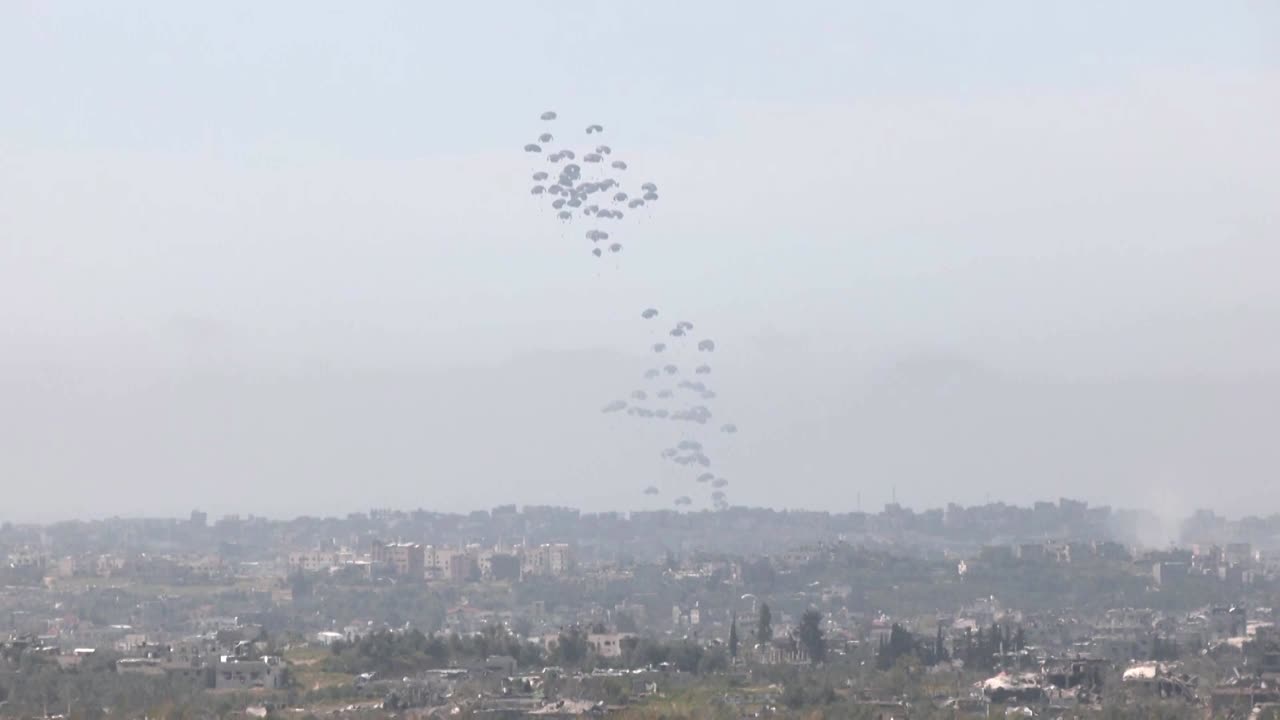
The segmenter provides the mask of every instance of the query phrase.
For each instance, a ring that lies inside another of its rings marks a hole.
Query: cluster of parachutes
[[[695,487],[706,488],[711,506],[719,510],[729,507],[725,489],[730,481],[712,471],[714,465],[708,433],[731,435],[738,433],[734,423],[718,423],[714,405],[718,396],[706,379],[713,374],[707,358],[716,351],[716,343],[710,338],[695,339],[693,323],[681,320],[670,327],[662,341],[654,342],[649,348],[655,360],[654,365],[643,372],[641,386],[630,392],[627,398],[614,400],[601,409],[605,414],[622,413],[639,421],[674,423],[679,426],[674,443],[660,451],[661,458],[677,467],[687,469],[689,479]],[[648,308],[639,313],[643,320],[653,322],[661,316],[657,308]],[[681,495],[673,501],[679,507],[693,505],[690,495]],[[657,495],[661,492],[655,484],[644,489],[645,495]]]
[[[532,173],[531,195],[544,202],[554,217],[564,223],[569,223],[580,217],[589,226],[584,237],[592,243],[591,253],[600,258],[607,252],[620,253],[624,245],[612,239],[609,231],[604,228],[624,219],[628,212],[636,211],[658,200],[657,185],[651,182],[642,183],[638,188],[629,190],[624,183],[628,164],[620,159],[612,159],[613,149],[607,144],[591,142],[577,150],[569,147],[550,149],[556,137],[551,131],[545,131],[537,135],[536,141],[524,145],[524,152],[544,157],[553,167],[549,170],[539,169]],[[585,128],[585,135],[594,136],[604,133],[603,125],[593,124]],[[557,120],[556,112],[548,111],[541,114],[541,121],[550,122]]]
[[[712,507],[719,510],[729,507],[725,490],[730,481],[713,471],[712,447],[724,437],[738,432],[734,423],[716,423],[715,401],[719,395],[707,384],[713,370],[707,361],[717,347],[713,339],[696,336],[694,323],[681,320],[652,340],[649,348],[655,364],[643,373],[639,387],[603,406],[600,411],[644,422],[669,424],[676,439],[659,453],[661,458],[687,476],[690,486],[705,491]],[[584,233],[596,257],[619,252],[624,248],[609,232],[629,214],[658,201],[658,186],[646,181],[634,189],[626,185],[628,164],[613,157],[613,149],[593,138],[605,132],[603,126],[594,124],[586,126],[584,134],[594,137],[583,147],[550,147],[556,136],[547,129],[523,147],[526,153],[544,158],[552,167],[539,166],[532,174],[531,196],[546,204],[548,211],[563,224],[579,219],[588,226]],[[652,327],[658,324],[659,312],[657,308],[646,308],[639,316]],[[690,495],[681,494],[673,500],[676,507],[689,507],[695,502]],[[557,113],[548,110],[539,117],[545,124],[557,121]],[[661,495],[659,487],[653,484],[644,489],[646,495]]]

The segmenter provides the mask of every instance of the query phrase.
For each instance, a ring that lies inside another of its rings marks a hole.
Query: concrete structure
[[[308,572],[319,572],[326,571],[339,564],[337,553],[324,551],[291,552],[288,559],[289,572],[294,573],[301,571]]]
[[[424,550],[424,564],[426,576],[430,578],[456,581],[472,579],[477,561],[467,549],[445,546],[427,546]]]
[[[522,563],[522,573],[528,575],[538,575],[561,576],[570,573],[574,567],[574,561],[572,549],[568,544],[563,543],[545,544],[531,548],[524,548]]]
[[[385,543],[376,539],[372,541],[371,554],[371,560],[376,567],[389,569],[393,574],[402,577],[420,579],[424,577],[425,563],[425,553],[422,545],[415,543]]]
[[[622,655],[624,641],[635,636],[628,633],[589,633],[587,639],[588,643],[599,656],[606,658],[616,658]]]
[[[1158,562],[1153,565],[1153,579],[1157,585],[1164,586],[1177,585],[1186,579],[1188,575],[1188,565],[1184,562]]]
[[[286,685],[285,665],[280,658],[272,656],[263,657],[256,660],[242,660],[223,655],[213,667],[215,689],[239,689],[244,690],[256,688],[279,689]]]

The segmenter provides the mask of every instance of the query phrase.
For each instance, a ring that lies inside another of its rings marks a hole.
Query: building
[[[479,664],[479,669],[488,672],[500,675],[504,677],[509,677],[515,675],[517,670],[517,661],[513,656],[487,656],[483,662]]]
[[[450,565],[449,570],[448,579],[453,582],[466,582],[476,580],[480,575],[480,571],[477,559],[473,554],[464,552],[454,556]]]
[[[1218,606],[1210,609],[1207,617],[1209,636],[1210,640],[1219,640],[1236,637],[1241,637],[1246,635],[1248,625],[1245,608],[1241,607],[1226,607]]]
[[[537,547],[524,549],[522,563],[522,574],[535,575],[562,576],[571,573],[574,567],[574,561],[572,549],[568,544],[562,543],[544,544]]]
[[[469,570],[473,560],[464,549],[447,546],[427,546],[424,550],[424,564],[426,576],[430,578],[451,580],[470,579]]]
[[[1255,557],[1250,543],[1228,543],[1225,548],[1222,555],[1223,561],[1229,565],[1236,565],[1249,564],[1255,561]]]
[[[214,687],[213,670],[199,662],[169,660],[147,657],[120,658],[116,663],[116,672],[123,675],[133,674],[167,678],[172,682],[177,682],[197,688]]]
[[[604,658],[611,658],[620,657],[623,652],[624,643],[635,636],[628,633],[589,633],[587,639],[588,644],[592,647],[596,654]]]
[[[337,553],[314,550],[312,551],[290,553],[288,560],[289,573],[306,572],[322,572],[338,565]]]
[[[1158,562],[1153,565],[1153,578],[1156,584],[1162,586],[1177,585],[1183,581],[1188,577],[1188,565],[1184,562]]]
[[[422,545],[415,543],[385,543],[376,539],[372,541],[371,560],[376,567],[383,568],[400,577],[423,578],[425,569],[425,553]]]
[[[267,656],[254,660],[244,660],[222,655],[214,667],[214,689],[280,689],[286,685],[286,668],[279,657]]]

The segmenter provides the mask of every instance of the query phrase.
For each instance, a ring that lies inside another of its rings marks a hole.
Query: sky
[[[666,433],[598,413],[601,405],[633,389],[654,331],[637,317],[649,305],[715,336],[717,406],[743,430],[715,454],[735,504],[873,510],[894,497],[910,506],[1068,498],[1179,513],[1204,505],[1228,513],[1280,511],[1272,486],[1280,460],[1280,286],[1273,279],[1280,256],[1280,6],[1269,2],[1028,2],[264,3],[16,2],[0,5],[0,521],[229,511],[287,516],[386,506],[464,511],[508,502],[565,504],[592,510],[667,507],[683,481],[656,458]],[[660,183],[662,201],[626,231],[627,250],[602,262],[531,200],[524,144],[544,129],[537,116],[554,108],[566,130],[598,122],[635,171]]]

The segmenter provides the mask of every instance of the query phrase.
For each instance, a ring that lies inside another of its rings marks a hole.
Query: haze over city
[[[0,12],[0,468],[5,490],[0,520],[243,512],[288,516],[383,506],[461,511],[507,503],[557,503],[592,510],[669,507],[639,492],[662,469],[651,436],[598,412],[647,365],[639,310],[654,304],[715,331],[719,400],[743,429],[723,461],[735,505],[855,510],[897,501],[915,507],[1069,497],[1184,516],[1201,505],[1232,514],[1280,512],[1273,482],[1280,455],[1280,285],[1274,282],[1280,183],[1280,8],[1267,2],[942,6],[654,2],[553,7],[510,3],[405,4],[377,11],[335,4],[7,4]],[[626,252],[599,262],[529,200],[522,147],[549,107],[576,122],[602,122],[636,169],[662,184],[662,205],[633,228]]]

